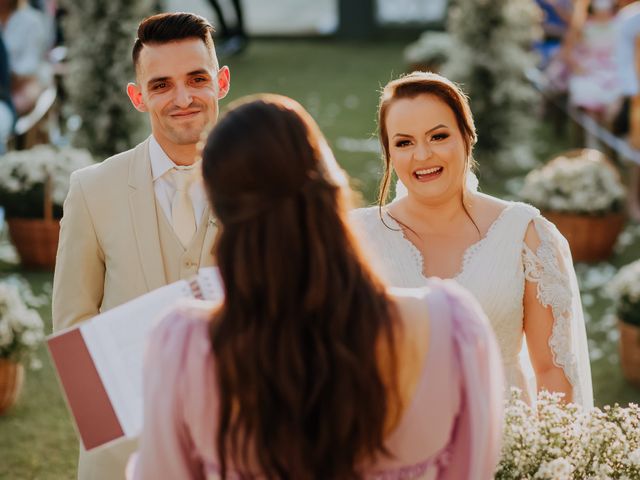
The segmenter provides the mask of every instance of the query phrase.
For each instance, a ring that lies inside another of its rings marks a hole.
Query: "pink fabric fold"
[[[451,458],[449,465],[443,472],[442,479],[493,479],[498,458],[500,454],[503,425],[503,381],[502,364],[498,348],[487,319],[475,298],[465,290],[452,288],[448,284],[445,288],[445,308],[449,308],[452,325],[454,346],[460,365],[462,376],[463,404],[449,451]]]

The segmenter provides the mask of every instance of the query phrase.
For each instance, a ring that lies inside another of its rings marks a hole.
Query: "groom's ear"
[[[228,66],[224,66],[220,68],[217,74],[218,100],[220,100],[226,96],[229,91],[230,87],[230,72]]]
[[[141,112],[146,112],[147,110],[146,106],[143,99],[142,93],[139,87],[134,83],[128,83],[127,88],[127,94],[131,102],[136,109]]]

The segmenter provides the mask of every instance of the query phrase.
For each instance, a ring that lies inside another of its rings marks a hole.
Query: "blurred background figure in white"
[[[11,77],[11,95],[18,116],[28,113],[35,105],[39,95],[52,81],[51,69],[46,56],[52,44],[52,33],[51,24],[44,13],[34,8],[25,0],[0,0],[0,25],[2,29],[2,36],[7,50]]]

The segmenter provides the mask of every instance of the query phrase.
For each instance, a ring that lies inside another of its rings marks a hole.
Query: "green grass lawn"
[[[266,92],[285,94],[299,100],[316,118],[334,150],[338,160],[354,178],[366,201],[371,203],[375,196],[380,168],[378,155],[375,151],[375,115],[378,91],[388,80],[403,72],[402,51],[404,43],[390,42],[371,44],[339,43],[332,41],[257,41],[252,43],[244,56],[231,60],[232,86],[228,101],[247,94]],[[77,448],[76,436],[44,345],[40,350],[41,370],[28,372],[26,386],[19,404],[0,420],[0,479],[69,479],[74,477]],[[640,225],[628,227],[624,237],[626,241],[609,263],[589,267],[578,264],[578,271],[582,282],[585,306],[589,318],[588,329],[594,358],[592,362],[596,401],[599,405],[621,402],[640,401],[640,392],[627,385],[621,377],[618,363],[615,326],[611,313],[611,305],[600,289],[616,268],[640,256]],[[487,165],[483,168],[481,159],[481,188],[486,192],[509,197],[513,191],[514,177]],[[571,146],[568,140],[553,135],[549,126],[541,125],[536,135],[536,148],[541,160]],[[51,273],[22,273],[28,279],[37,294],[50,288]],[[43,308],[41,312],[49,331],[51,327],[50,308]],[[0,276],[16,271],[15,267],[5,266],[0,269]]]

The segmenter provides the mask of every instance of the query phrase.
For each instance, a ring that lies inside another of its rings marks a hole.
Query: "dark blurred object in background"
[[[8,56],[1,34],[0,36],[0,154],[5,153],[8,140],[12,132],[16,117],[11,96],[11,80]]]
[[[247,47],[248,39],[244,24],[244,16],[240,0],[231,0],[234,10],[236,20],[233,29],[229,25],[228,18],[225,17],[225,13],[217,0],[209,0],[210,4],[215,11],[218,18],[221,29],[221,36],[222,42],[216,46],[217,53],[222,57],[229,57],[240,53]]]

